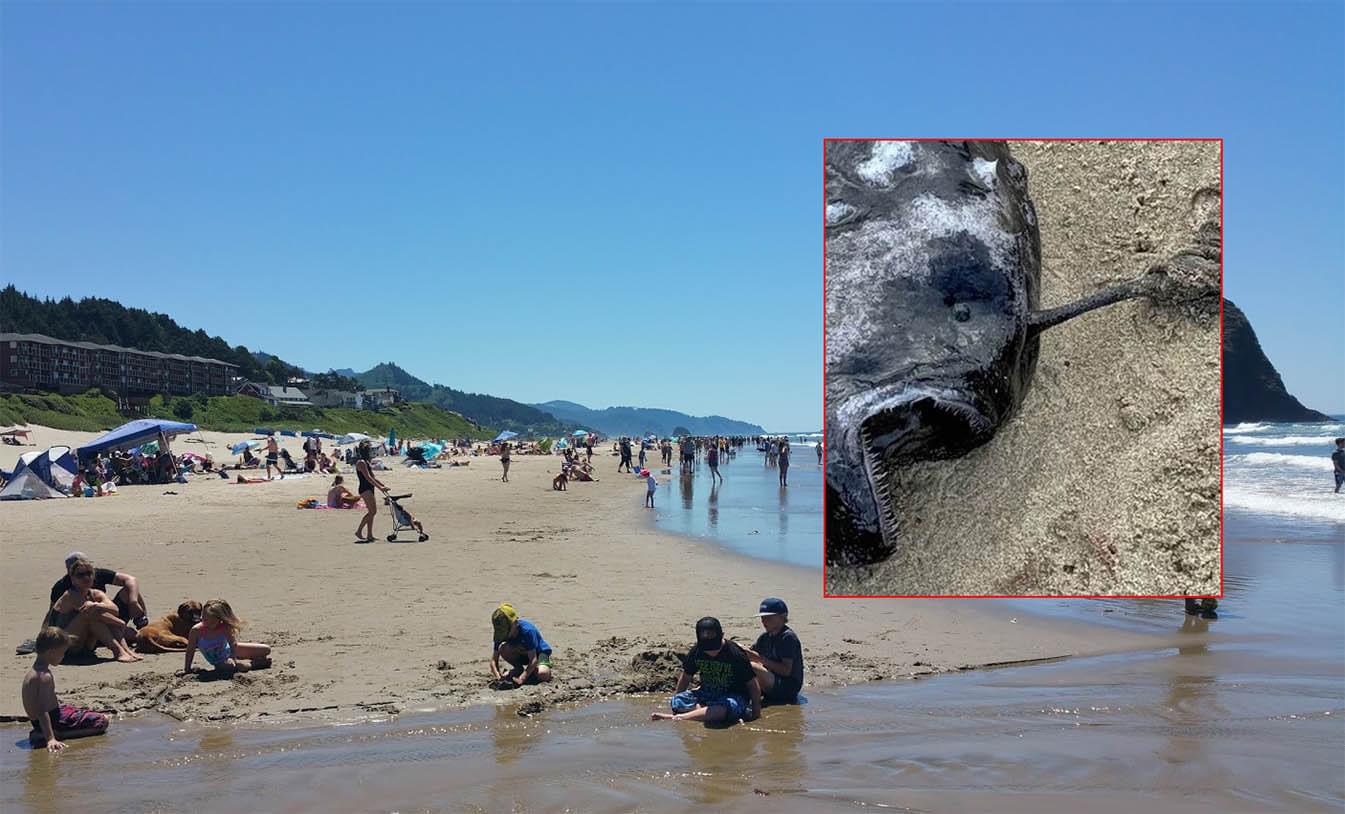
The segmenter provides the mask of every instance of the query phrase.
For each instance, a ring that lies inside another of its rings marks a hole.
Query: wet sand
[[[1112,652],[1148,646],[1151,637],[1119,631],[1104,637],[1063,621],[1027,625],[1006,608],[974,608],[964,603],[823,601],[817,570],[744,559],[704,541],[661,533],[643,506],[644,484],[616,471],[616,459],[598,455],[599,483],[573,483],[564,494],[549,488],[558,458],[516,456],[508,485],[500,482],[498,460],[475,457],[467,468],[380,473],[395,492],[414,492],[408,504],[432,536],[426,543],[356,545],[357,512],[297,510],[297,500],[325,494],[327,479],[314,477],[240,486],[208,476],[184,485],[125,487],[117,497],[0,503],[6,538],[0,549],[0,629],[9,648],[34,635],[67,552],[78,547],[103,564],[138,576],[155,616],[188,599],[225,598],[248,624],[243,638],[273,645],[275,667],[220,682],[176,675],[183,658],[176,654],[152,655],[136,665],[104,663],[58,667],[56,684],[65,701],[121,713],[154,709],[185,721],[359,720],[408,711],[527,701],[545,707],[669,689],[679,673],[675,655],[690,646],[697,617],[716,614],[730,636],[753,641],[761,630],[756,605],[764,595],[785,597],[805,650],[809,692],[883,678],[931,674],[1005,661]],[[554,646],[555,683],[503,694],[487,689],[491,610],[501,601],[511,601]],[[0,714],[21,715],[17,687],[32,658],[8,655],[0,666]],[[81,443],[93,434],[39,430],[37,443]],[[204,433],[217,446],[247,436]],[[390,527],[382,506],[376,528],[380,538]],[[177,449],[205,449],[180,438]]]
[[[113,737],[77,743],[58,758],[19,748],[0,749],[0,781],[14,810],[43,814],[87,806],[109,811],[492,811],[848,811],[876,806],[900,811],[1095,812],[1331,812],[1345,806],[1345,664],[1345,547],[1233,544],[1228,551],[1229,584],[1219,620],[1185,618],[1174,601],[1034,601],[1029,606],[1085,622],[1101,640],[1120,632],[1144,635],[1152,646],[1145,650],[1024,667],[982,670],[808,692],[808,705],[768,709],[759,721],[726,729],[647,722],[647,712],[666,701],[663,695],[616,698],[584,706],[565,705],[525,717],[519,704],[404,716],[349,726],[186,725],[153,714],[120,721]],[[971,603],[978,607],[1023,610],[1024,601]]]
[[[1219,591],[1220,455],[1220,330],[1217,300],[1202,306],[1157,306],[1146,301],[1121,302],[1043,332],[1035,379],[1019,413],[992,441],[956,461],[925,462],[893,476],[904,522],[902,547],[889,561],[866,567],[829,567],[827,589],[833,595],[1217,595]],[[1013,142],[1013,154],[1029,170],[1029,186],[1039,219],[1042,251],[1041,307],[1056,307],[1138,274],[1190,246],[1201,223],[1219,220],[1220,158],[1217,142]]]

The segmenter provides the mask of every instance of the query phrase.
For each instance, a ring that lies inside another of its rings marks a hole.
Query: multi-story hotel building
[[[230,395],[237,365],[213,359],[139,350],[108,345],[60,340],[38,334],[0,333],[0,382],[14,388],[73,393],[93,388],[103,388],[125,398],[135,399],[155,395],[188,395],[200,392],[210,395]]]

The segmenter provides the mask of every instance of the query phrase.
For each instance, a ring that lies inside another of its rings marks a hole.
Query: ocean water
[[[655,500],[657,525],[663,530],[708,539],[746,556],[821,568],[823,528],[822,507],[823,475],[815,450],[821,434],[790,434],[792,455],[787,488],[779,485],[779,468],[765,467],[765,456],[752,446],[743,447],[733,459],[720,465],[724,484],[712,486],[709,468],[703,462],[689,475],[680,474],[676,463],[667,475],[662,468],[651,468],[661,481]]]
[[[1330,457],[1335,437],[1345,436],[1345,416],[1334,416],[1336,423],[1282,423],[1264,422],[1244,423],[1223,427],[1224,453],[1224,529],[1225,539],[1345,541],[1345,492],[1334,494],[1333,466]]]

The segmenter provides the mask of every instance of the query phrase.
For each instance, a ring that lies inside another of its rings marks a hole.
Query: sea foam
[[[1275,495],[1225,484],[1223,499],[1225,507],[1243,509],[1259,514],[1273,514],[1330,521],[1345,524],[1345,495],[1332,494],[1328,488],[1318,495]]]
[[[1237,435],[1225,437],[1228,442],[1257,446],[1322,446],[1330,449],[1334,444],[1334,438],[1330,436],[1272,436],[1268,437]]]
[[[1258,453],[1229,456],[1227,460],[1229,464],[1241,463],[1260,466],[1286,466],[1317,471],[1332,471],[1333,467],[1331,459],[1325,456],[1318,457],[1277,453]]]

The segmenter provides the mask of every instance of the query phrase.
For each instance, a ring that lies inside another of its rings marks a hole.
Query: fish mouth
[[[835,534],[828,530],[828,541],[837,543],[835,553],[828,546],[828,560],[850,564],[867,564],[887,559],[899,546],[899,518],[891,490],[892,474],[899,465],[916,461],[955,458],[984,443],[993,435],[994,423],[985,412],[955,391],[907,391],[873,406],[858,425],[857,439],[866,489],[850,492],[851,505],[839,505],[828,514],[842,523],[843,532]],[[839,500],[840,495],[828,492],[828,500]]]

